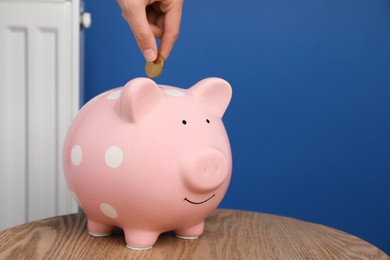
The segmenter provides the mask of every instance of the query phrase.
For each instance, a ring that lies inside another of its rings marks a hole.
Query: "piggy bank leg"
[[[146,250],[152,248],[155,243],[159,237],[160,233],[156,232],[141,230],[128,229],[124,229],[125,238],[127,245],[128,248],[136,250]]]
[[[89,234],[96,237],[107,236],[112,234],[115,228],[114,226],[100,223],[92,220],[90,219],[88,219],[87,227],[88,227]]]
[[[204,221],[196,225],[192,226],[188,228],[175,230],[175,236],[182,239],[195,239],[199,237],[203,232],[204,228]]]

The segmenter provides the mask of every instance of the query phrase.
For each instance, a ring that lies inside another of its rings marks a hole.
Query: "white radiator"
[[[0,230],[19,224],[34,220],[78,211],[77,205],[68,191],[62,171],[62,145],[68,127],[79,108],[80,70],[80,0],[0,0]]]

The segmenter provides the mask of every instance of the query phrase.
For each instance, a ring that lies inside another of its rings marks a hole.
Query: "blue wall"
[[[230,136],[234,159],[233,179],[227,195],[220,207],[258,211],[283,215],[331,226],[361,237],[390,254],[390,18],[390,0],[295,0],[238,1],[232,0],[198,0],[185,2],[180,36],[167,63],[163,74],[156,82],[187,88],[205,77],[214,76],[225,78],[234,88],[233,99],[224,119],[225,124]],[[93,13],[93,27],[86,32],[85,80],[86,84],[84,101],[105,90],[122,85],[134,77],[144,76],[144,62],[127,24],[123,21],[116,1],[98,1],[86,0],[86,9]]]

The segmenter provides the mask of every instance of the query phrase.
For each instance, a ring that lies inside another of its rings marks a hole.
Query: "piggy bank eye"
[[[208,120],[207,118],[206,121],[209,125],[210,121],[209,118]]]
[[[182,120],[182,124],[185,125],[187,124],[187,121],[186,120]]]

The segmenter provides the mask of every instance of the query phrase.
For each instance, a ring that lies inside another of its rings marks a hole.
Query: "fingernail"
[[[148,49],[144,51],[143,54],[146,60],[146,61],[151,62],[155,60],[156,59],[156,55],[152,49]]]

